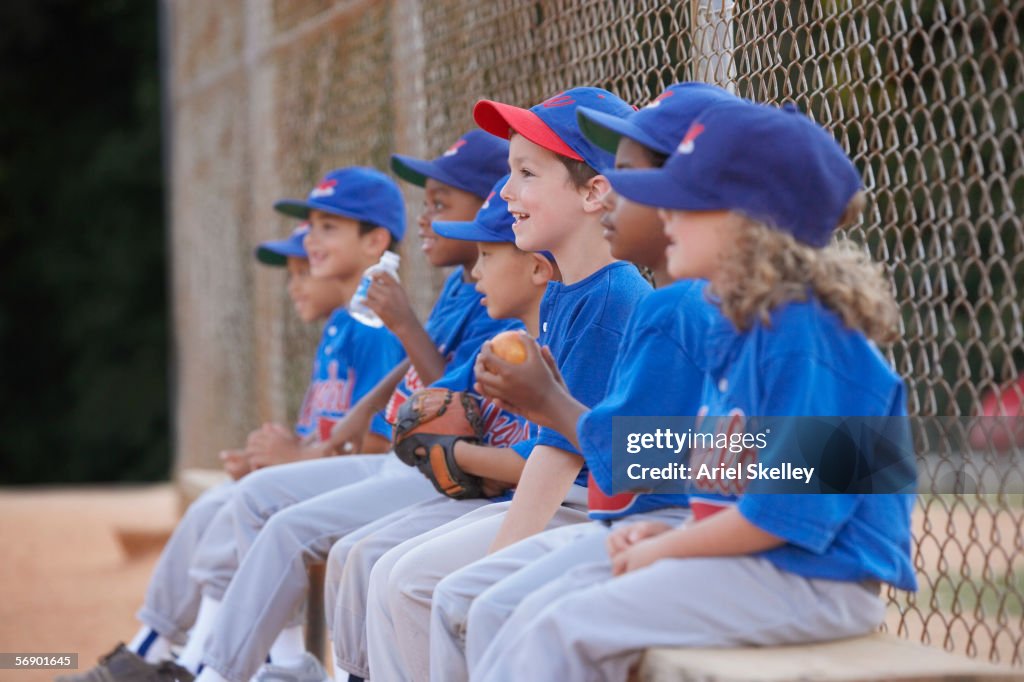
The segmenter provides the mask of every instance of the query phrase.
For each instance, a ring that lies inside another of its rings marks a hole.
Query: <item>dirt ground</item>
[[[78,653],[80,669],[91,667],[99,656],[111,649],[118,641],[130,639],[139,627],[133,616],[141,602],[149,576],[158,555],[155,549],[131,558],[117,541],[118,528],[141,531],[142,537],[159,540],[169,533],[177,518],[177,500],[171,484],[151,486],[86,488],[0,489],[0,544],[4,549],[4,560],[0,562],[0,652]],[[0,682],[23,682],[53,679],[60,671],[47,670],[24,671],[0,670]]]

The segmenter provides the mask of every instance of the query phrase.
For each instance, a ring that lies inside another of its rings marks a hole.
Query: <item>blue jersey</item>
[[[329,435],[334,422],[345,416],[351,407],[367,393],[403,359],[404,351],[398,339],[385,328],[376,328],[361,324],[349,315],[346,309],[340,308],[333,312],[325,325],[314,362],[311,380],[302,404],[296,426],[296,432],[302,438],[316,433],[323,440]],[[370,431],[390,439],[391,429],[380,413],[371,420]]]
[[[446,370],[461,367],[472,360],[484,342],[504,330],[521,327],[521,322],[513,319],[494,320],[487,315],[486,307],[481,304],[482,295],[475,290],[474,284],[463,280],[464,268],[458,267],[448,277],[430,314],[425,325],[426,331],[446,361]],[[412,393],[425,387],[414,367],[410,367],[392,395],[385,410],[386,422],[393,424],[398,410]]]
[[[671,506],[689,506],[686,494],[649,494],[627,493],[610,495],[612,488],[612,416],[693,416],[698,412],[706,368],[704,344],[707,331],[716,312],[705,298],[706,281],[687,280],[653,292],[636,308],[628,323],[612,370],[607,396],[590,411],[581,415],[577,427],[580,445],[592,477],[588,492],[589,513],[592,518],[606,520]]]
[[[608,387],[608,380],[628,319],[641,300],[651,292],[651,287],[632,263],[616,262],[571,285],[554,282],[549,283],[541,303],[539,319],[541,324],[539,343],[548,346],[571,394],[584,405],[592,407],[604,398]],[[582,455],[569,440],[554,430],[541,428],[535,444],[554,447],[578,455]],[[588,472],[584,465],[576,482],[581,485],[587,484]]]
[[[862,334],[846,328],[837,316],[814,299],[808,302],[787,304],[772,313],[770,326],[757,323],[747,333],[739,333],[719,312],[707,335],[709,370],[704,383],[699,414],[719,423],[703,425],[701,431],[732,434],[746,433],[747,419],[758,416],[905,416],[904,385],[875,347]],[[691,506],[698,519],[732,504],[754,525],[787,541],[784,546],[759,554],[781,569],[806,577],[845,581],[879,580],[903,589],[917,589],[910,558],[912,495],[884,494],[744,494],[736,481],[691,480]],[[724,448],[693,448],[689,461],[695,472],[702,463],[734,467],[741,457],[753,456],[768,467],[780,461],[783,446],[735,454]]]

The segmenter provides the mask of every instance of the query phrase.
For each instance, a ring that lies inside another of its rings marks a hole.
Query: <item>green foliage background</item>
[[[0,312],[0,484],[74,481],[155,480],[166,476],[168,468],[168,387],[165,243],[160,145],[160,108],[156,3],[124,0],[18,0],[0,3]]]

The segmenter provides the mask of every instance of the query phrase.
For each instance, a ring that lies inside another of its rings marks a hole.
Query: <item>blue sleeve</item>
[[[588,407],[592,407],[601,401],[606,395],[611,369],[615,362],[622,337],[621,331],[614,331],[593,324],[559,350],[559,369],[571,394],[579,401]],[[563,435],[553,430],[541,427],[536,445],[545,445],[557,448],[576,455],[582,456],[578,449]]]
[[[475,352],[472,357],[460,363],[456,363],[454,360],[446,366],[444,375],[434,382],[431,387],[446,388],[456,391],[470,391],[475,380],[474,367],[476,354]]]
[[[787,542],[818,554],[825,553],[846,522],[852,517],[861,501],[861,496],[849,494],[746,494],[739,500],[738,508],[742,516],[759,528],[781,538]]]
[[[759,493],[758,489],[770,488],[771,484],[759,485],[760,481],[754,481],[738,503],[739,512],[754,525],[795,545],[817,553],[825,551],[845,523],[852,517],[861,501],[861,496],[850,494],[783,494]],[[820,362],[806,357],[783,356],[766,363],[764,388],[760,403],[765,406],[765,416],[784,416],[843,415],[851,406],[843,404],[849,399],[843,385],[832,370]],[[796,428],[779,430],[791,420],[775,420],[768,446],[760,451],[759,460],[769,467],[785,458],[781,454],[789,451],[787,444],[795,434]],[[799,362],[799,371],[793,368]]]
[[[612,494],[612,416],[657,416],[662,415],[695,416],[700,406],[704,372],[689,351],[659,330],[641,328],[628,332],[613,369],[607,397],[578,420],[577,429],[584,458],[596,482],[604,493]]]
[[[397,338],[389,332],[383,333],[379,330],[359,324],[355,333],[353,348],[352,364],[356,371],[356,379],[352,395],[353,406],[369,392],[405,357],[405,352]],[[374,414],[368,431],[390,440],[392,436],[392,429],[381,412]]]
[[[536,436],[519,442],[513,445],[511,449],[524,459],[528,459],[537,442]]]

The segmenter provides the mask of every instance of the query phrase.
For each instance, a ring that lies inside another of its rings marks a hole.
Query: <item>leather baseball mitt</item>
[[[456,499],[485,497],[482,478],[461,471],[455,459],[454,444],[461,440],[478,443],[483,440],[483,423],[477,400],[468,394],[441,388],[428,388],[417,391],[399,408],[393,433],[393,442],[396,455],[406,464],[417,467],[433,484],[440,493]]]

